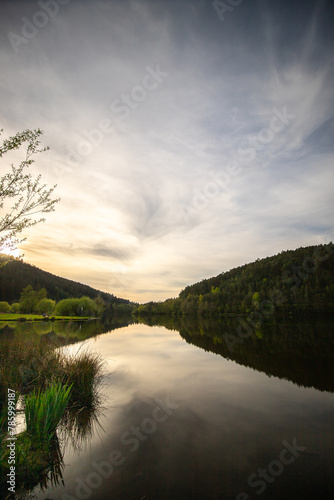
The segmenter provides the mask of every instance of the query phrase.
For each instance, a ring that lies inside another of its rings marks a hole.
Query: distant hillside
[[[140,314],[161,314],[182,315],[186,314],[213,315],[217,316],[229,313],[248,313],[252,311],[290,308],[326,310],[334,308],[334,245],[330,243],[326,245],[311,246],[291,251],[284,251],[272,257],[268,257],[236,268],[212,278],[203,280],[185,288],[176,299],[169,299],[164,302],[158,303],[151,302],[137,307],[136,312]]]
[[[46,288],[48,298],[58,301],[66,298],[86,296],[94,298],[100,295],[106,303],[115,305],[124,304],[130,304],[129,300],[118,298],[111,294],[99,291],[91,287],[74,281],[59,277],[29,264],[4,254],[0,254],[0,301],[6,301],[10,303],[18,301],[22,290],[28,285],[32,285],[34,289],[38,290],[42,288]]]

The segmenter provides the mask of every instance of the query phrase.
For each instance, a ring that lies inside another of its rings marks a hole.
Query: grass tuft
[[[60,453],[57,434],[59,429],[64,434],[67,425],[71,439],[83,439],[88,436],[97,417],[100,401],[98,385],[103,373],[103,363],[101,357],[97,354],[85,351],[70,355],[40,339],[34,341],[12,336],[0,340],[0,490],[6,483],[6,472],[8,472],[8,462],[6,458],[9,452],[6,445],[8,434],[6,422],[7,393],[9,388],[15,391],[17,398],[20,394],[25,396],[25,407],[26,431],[17,436],[17,452],[16,471],[18,483],[27,488],[48,482],[49,472],[54,478],[61,477],[62,458]]]
[[[26,397],[25,402],[25,413],[27,433],[31,439],[41,443],[49,444],[64,413],[70,398],[71,385],[68,387],[58,383],[50,385],[44,392],[36,391]]]
[[[67,385],[71,385],[73,389],[72,389],[70,402],[71,406],[85,406],[89,407],[93,405],[97,395],[97,386],[103,374],[103,363],[99,354],[87,351],[83,351],[75,355],[69,355],[65,356],[63,362],[64,381]]]

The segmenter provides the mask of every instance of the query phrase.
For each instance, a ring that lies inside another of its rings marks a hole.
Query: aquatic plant
[[[72,386],[70,401],[71,406],[87,407],[94,406],[97,396],[97,386],[103,374],[103,361],[100,355],[86,350],[72,355],[64,355],[63,360],[63,382],[68,385]]]
[[[49,444],[63,415],[70,398],[71,385],[68,387],[58,383],[50,385],[44,392],[36,391],[26,397],[25,402],[25,414],[27,433],[31,438],[41,443]]]
[[[61,438],[67,437],[72,441],[83,441],[89,437],[99,412],[100,397],[97,385],[103,373],[103,362],[99,355],[86,351],[71,355],[44,340],[11,336],[11,338],[0,339],[0,488],[5,484],[8,467],[8,448],[1,445],[6,443],[7,435],[6,416],[6,405],[8,388],[24,396],[24,409],[26,424],[26,431],[17,435],[16,448],[16,477],[23,490],[32,490],[36,485],[45,486],[51,480],[55,482],[62,477],[61,473],[63,465],[62,456],[58,440],[58,431],[61,430]]]

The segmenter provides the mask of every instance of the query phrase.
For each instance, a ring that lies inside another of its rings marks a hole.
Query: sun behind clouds
[[[0,253],[1,253],[15,257],[15,258],[20,257],[21,254],[19,249],[17,248],[13,249],[6,245],[2,248]]]

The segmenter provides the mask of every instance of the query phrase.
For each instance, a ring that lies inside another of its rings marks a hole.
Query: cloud
[[[122,262],[126,262],[132,258],[130,249],[128,248],[119,249],[115,248],[110,248],[110,246],[104,245],[106,246],[100,245],[96,245],[92,247],[80,248],[76,250],[77,252],[98,257],[110,258],[118,260]]]
[[[31,20],[39,7],[33,2],[4,2],[0,21],[2,77],[0,87],[3,105],[0,116],[6,133],[13,134],[18,130],[41,127],[51,151],[38,158],[34,167],[49,184],[57,183],[61,203],[43,226],[30,229],[24,251],[27,260],[57,274],[62,273],[109,291],[114,287],[124,296],[142,301],[157,298],[177,295],[179,289],[194,281],[280,250],[325,241],[332,237],[331,166],[333,162],[332,137],[334,116],[332,6],[324,1],[273,3],[263,1],[243,2],[221,22],[211,2],[118,1],[94,2],[72,0],[15,53],[7,37],[9,31],[21,33],[23,16]],[[141,99],[140,90],[148,68],[159,68],[167,76]],[[294,115],[279,132],[271,128],[278,113]],[[224,185],[223,179],[232,163],[241,167]],[[107,119],[111,125],[107,132],[101,132],[101,126]],[[123,105],[123,113],[115,111],[115,100]]]
[[[313,131],[305,140],[306,145],[310,147],[311,151],[317,151],[321,153],[332,152],[334,147],[333,143],[334,129],[334,118],[330,118],[324,122]]]

